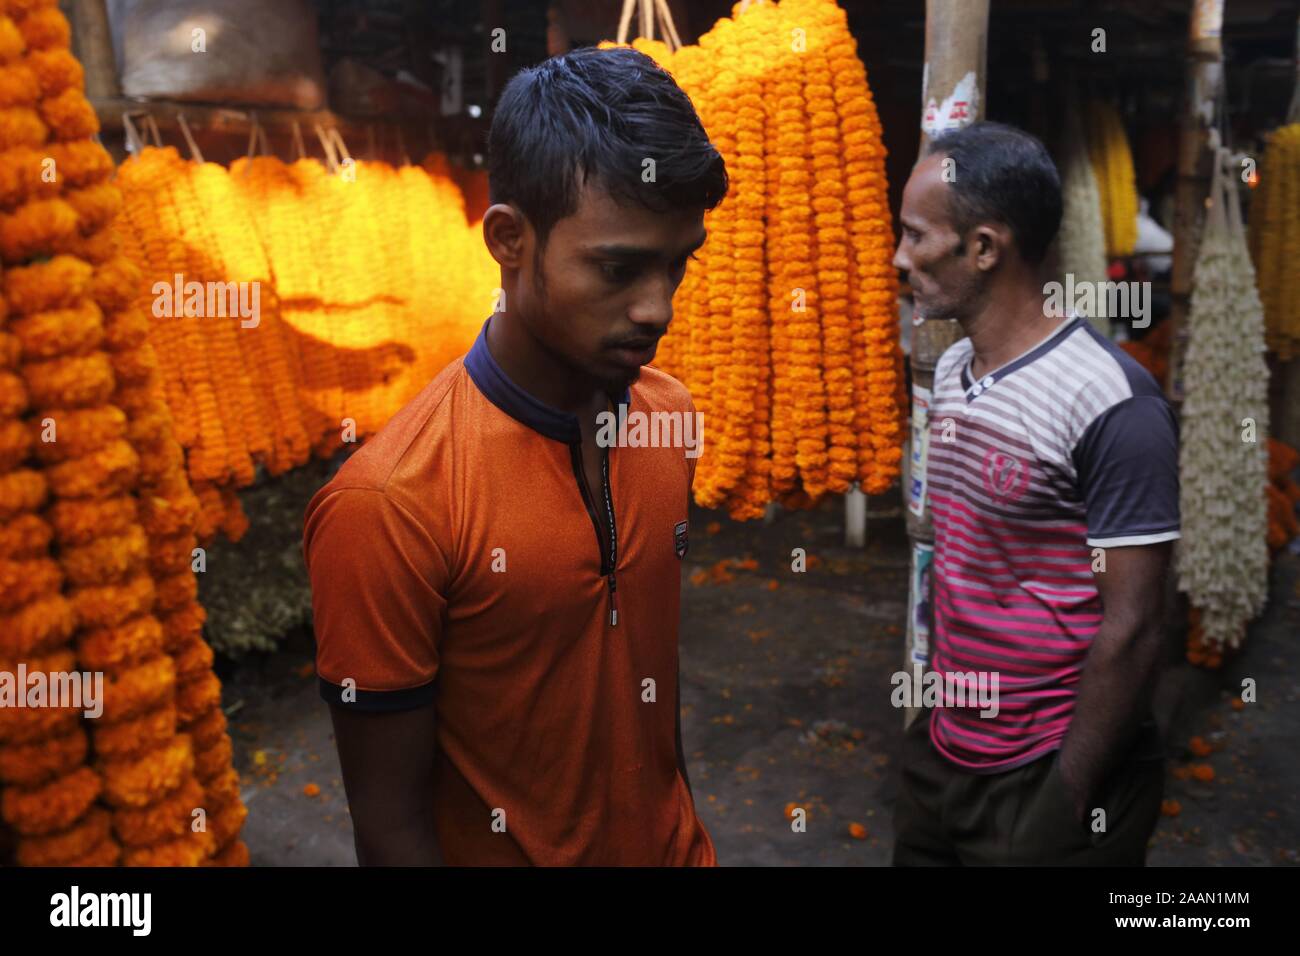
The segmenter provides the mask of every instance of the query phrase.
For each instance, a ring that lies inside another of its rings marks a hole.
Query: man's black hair
[[[489,190],[491,203],[513,203],[525,214],[543,245],[554,223],[576,212],[580,183],[594,180],[620,202],[636,202],[656,212],[713,208],[726,196],[728,181],[723,158],[710,141],[691,102],[672,77],[647,56],[629,48],[604,49],[589,47],[558,55],[515,75],[507,84],[496,107],[489,134]],[[654,159],[654,182],[643,182],[644,160]]]
[[[944,133],[929,142],[927,155],[942,155],[955,160],[954,177],[948,189],[954,228],[963,234],[980,222],[997,221],[1010,227],[1022,259],[1035,266],[1041,263],[1058,231],[1062,215],[1062,198],[1059,174],[1043,143],[1029,133],[1001,123],[983,121]]]

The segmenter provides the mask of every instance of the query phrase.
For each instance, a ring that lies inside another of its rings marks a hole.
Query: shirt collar
[[[1049,352],[1064,340],[1066,335],[1080,326],[1084,320],[1071,311],[1062,320],[1060,325],[1044,340],[997,369],[985,374],[979,381],[975,380],[972,372],[974,353],[970,356],[961,368],[961,381],[967,403],[987,390],[1009,374],[1031,363]]]
[[[581,441],[581,432],[578,418],[575,414],[554,408],[536,398],[510,380],[491,354],[486,339],[490,317],[483,325],[477,338],[464,360],[464,364],[473,382],[492,403],[519,422],[546,437],[569,444]],[[619,404],[630,405],[630,387],[625,389]]]

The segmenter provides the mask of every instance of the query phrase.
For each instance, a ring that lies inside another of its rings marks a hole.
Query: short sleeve
[[[378,489],[326,486],[313,498],[306,513],[303,547],[311,585],[314,626],[317,644],[316,665],[321,694],[325,701],[358,710],[389,711],[419,707],[432,700],[439,659],[438,651],[449,569],[440,548],[409,512]]]
[[[1167,402],[1159,395],[1136,395],[1118,403],[1097,417],[1087,428],[1075,447],[1074,457],[1079,486],[1086,507],[1087,543],[1095,547],[1115,547],[1152,544],[1180,537],[1177,424]]]

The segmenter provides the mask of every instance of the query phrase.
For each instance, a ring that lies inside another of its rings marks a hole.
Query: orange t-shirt
[[[507,379],[486,346],[486,324],[469,354],[453,362],[346,462],[308,505],[303,545],[311,580],[321,694],[332,705],[389,711],[436,702],[438,749],[433,799],[437,837],[448,864],[637,865],[715,865],[715,853],[678,767],[675,747],[681,559],[685,552],[688,498],[695,462],[681,447],[609,447],[609,502],[615,522],[613,577],[580,481],[580,435],[576,416],[546,406]],[[623,398],[630,412],[695,412],[684,386],[648,366]],[[605,508],[603,488],[593,488],[591,505]]]

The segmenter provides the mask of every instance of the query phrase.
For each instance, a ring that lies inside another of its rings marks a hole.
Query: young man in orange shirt
[[[647,366],[672,317],[672,298],[692,254],[704,241],[703,215],[727,193],[726,169],[684,92],[648,58],[634,51],[585,49],[551,59],[512,78],[499,101],[488,140],[491,205],[482,222],[486,244],[501,268],[504,307],[493,313],[467,356],[452,363],[350,459],[307,508],[304,546],[312,583],[320,690],[330,705],[361,864],[713,865],[714,848],[695,812],[680,738],[678,640],[681,559],[686,554],[688,495],[700,447],[611,441],[606,416],[663,413],[697,424],[689,394],[674,378]]]

